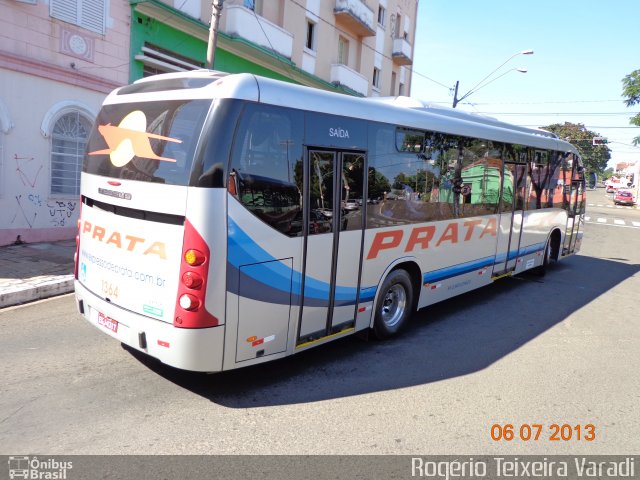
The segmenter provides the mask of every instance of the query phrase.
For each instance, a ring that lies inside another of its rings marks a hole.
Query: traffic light
[[[608,143],[608,139],[604,137],[593,137],[592,141],[592,145],[596,146],[597,145],[604,145]]]

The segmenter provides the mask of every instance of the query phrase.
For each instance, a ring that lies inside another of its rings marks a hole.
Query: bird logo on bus
[[[176,159],[160,156],[155,153],[151,146],[150,139],[164,140],[169,142],[182,143],[182,140],[150,133],[146,132],[147,124],[145,113],[139,110],[135,110],[124,117],[117,127],[110,124],[98,126],[98,130],[103,137],[109,148],[87,153],[90,155],[109,155],[113,165],[117,167],[122,167],[129,163],[136,156],[151,159],[170,162],[176,162]]]

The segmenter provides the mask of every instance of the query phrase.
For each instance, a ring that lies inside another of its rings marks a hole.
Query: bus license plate
[[[115,333],[117,333],[118,327],[118,323],[117,321],[113,319],[108,317],[102,313],[99,312],[98,317],[98,324]]]

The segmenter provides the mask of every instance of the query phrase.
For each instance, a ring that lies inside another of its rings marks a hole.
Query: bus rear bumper
[[[205,372],[217,372],[222,370],[224,331],[224,326],[196,329],[176,328],[171,324],[137,314],[108,303],[92,293],[77,280],[74,282],[76,302],[79,311],[83,317],[101,331],[134,349],[147,354],[170,366],[185,370]]]

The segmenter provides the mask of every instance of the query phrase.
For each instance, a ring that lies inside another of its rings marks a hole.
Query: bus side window
[[[540,209],[546,207],[547,205],[552,206],[552,198],[553,194],[549,188],[551,181],[552,172],[549,163],[550,152],[543,150],[535,150],[533,157],[533,161],[529,161],[529,177],[528,181],[530,185],[529,190],[529,194],[527,208],[529,210]]]
[[[453,176],[457,175],[458,149],[457,137],[429,132],[425,132],[381,124],[371,124],[369,128],[369,171],[368,175],[369,195],[368,203],[373,204],[367,211],[367,228],[373,228],[388,225],[390,221],[397,224],[417,223],[449,219],[455,216],[452,189]]]
[[[461,197],[461,216],[465,217],[497,213],[499,204],[502,160],[502,146],[491,141],[479,140],[472,140],[466,142],[463,148],[463,153],[461,173],[462,180]]]
[[[302,193],[303,170],[302,166],[303,114],[293,110],[265,105],[251,104],[244,111],[237,130],[232,155],[232,161],[228,182],[229,190],[248,210],[275,229],[289,236],[297,236],[302,234],[302,225],[299,220],[302,210]]]

